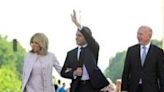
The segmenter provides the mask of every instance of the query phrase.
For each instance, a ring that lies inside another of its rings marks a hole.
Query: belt
[[[85,84],[89,83],[90,80],[80,80],[79,83],[84,85]]]

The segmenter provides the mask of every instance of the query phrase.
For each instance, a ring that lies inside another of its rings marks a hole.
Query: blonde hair
[[[48,51],[48,39],[46,35],[42,33],[36,33],[31,37],[30,44],[33,42],[37,42],[41,48],[41,50],[37,53],[41,55],[46,55]],[[32,50],[31,51],[32,53]]]

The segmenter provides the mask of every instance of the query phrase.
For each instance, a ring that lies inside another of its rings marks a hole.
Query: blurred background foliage
[[[7,40],[7,36],[3,37],[0,34],[0,92],[20,92],[21,84],[21,78],[23,59],[25,53],[25,49],[21,46],[19,42],[17,42],[17,44],[14,48],[13,43],[13,41],[9,41]],[[16,50],[13,49],[15,48]]]

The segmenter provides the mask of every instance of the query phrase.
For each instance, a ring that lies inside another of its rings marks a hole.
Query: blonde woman
[[[52,70],[54,66],[56,70],[59,74],[61,70],[61,67],[57,59],[53,53],[48,52],[48,38],[44,35],[46,34],[41,33],[37,33],[33,35],[30,41],[30,44],[32,49],[25,55],[24,60],[23,72],[22,79],[22,92],[54,92],[54,87],[52,81]]]

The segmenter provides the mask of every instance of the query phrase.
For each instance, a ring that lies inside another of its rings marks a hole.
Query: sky
[[[63,65],[67,52],[72,49],[76,47],[75,39],[76,27],[72,22],[70,15],[75,8],[78,18],[82,25],[87,26],[92,30],[93,36],[100,45],[100,49],[98,65],[103,72],[109,64],[109,59],[115,56],[116,53],[125,50],[130,46],[137,43],[136,34],[139,26],[144,25],[150,26],[153,30],[153,39],[161,40],[162,38],[164,27],[163,16],[163,0],[0,0],[0,35],[4,36],[8,35],[8,40],[17,39],[28,52],[31,48],[29,42],[32,35],[37,32],[41,32],[47,35],[49,39],[49,51],[55,53],[55,54],[61,65]]]

